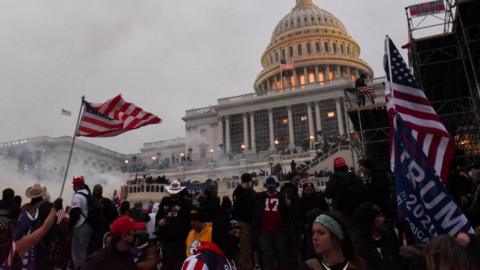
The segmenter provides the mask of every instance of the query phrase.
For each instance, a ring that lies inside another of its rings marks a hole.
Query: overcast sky
[[[181,119],[186,110],[215,104],[218,98],[253,92],[253,81],[261,69],[260,57],[269,42],[274,27],[294,6],[295,0],[90,0],[75,1],[53,0],[0,0],[0,86],[2,105],[0,109],[2,124],[0,131],[0,142],[45,135],[54,136],[72,135],[82,95],[86,95],[87,101],[102,102],[120,93],[129,101],[161,117],[163,122],[108,139],[85,139],[90,142],[124,153],[137,152],[143,143],[185,136],[184,123]],[[383,41],[386,33],[400,46],[407,42],[407,25],[404,7],[422,0],[314,0],[320,7],[334,14],[343,22],[351,36],[359,43],[362,49],[361,56],[374,70],[376,76],[382,76]],[[73,117],[59,116],[62,107],[73,112]]]

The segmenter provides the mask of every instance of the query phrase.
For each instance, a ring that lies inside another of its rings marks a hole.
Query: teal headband
[[[315,219],[314,223],[318,223],[324,226],[325,227],[332,233],[341,240],[345,239],[344,238],[344,233],[340,225],[331,217],[327,215],[321,214]]]

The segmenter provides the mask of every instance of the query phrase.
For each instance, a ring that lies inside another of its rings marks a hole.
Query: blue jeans
[[[262,270],[285,270],[288,268],[289,258],[287,241],[288,241],[287,235],[284,233],[261,233],[259,237],[259,248],[260,258],[262,266]]]
[[[79,269],[84,263],[87,256],[87,251],[92,231],[89,225],[86,222],[79,227],[73,229],[72,242],[71,253],[74,266],[74,269]]]

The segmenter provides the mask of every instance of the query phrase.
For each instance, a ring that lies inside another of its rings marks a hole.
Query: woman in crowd
[[[372,270],[393,270],[400,269],[400,261],[398,256],[399,252],[399,244],[393,228],[385,218],[379,206],[373,203],[364,203],[357,208],[355,218],[357,227],[360,231],[362,239],[362,243],[365,248],[365,252],[364,256]]]
[[[352,235],[350,230],[347,230],[347,224],[339,213],[332,211],[319,215],[315,220],[312,227],[313,236],[312,239],[315,252],[321,258],[316,258],[307,260],[301,269],[322,270],[345,270],[356,269],[360,270],[367,269],[365,262],[362,258],[357,255],[358,253],[353,244]]]
[[[36,230],[30,234],[26,235],[18,240],[13,242],[13,234],[8,225],[8,221],[4,217],[0,218],[0,270],[13,270],[22,269],[22,258],[28,250],[35,246],[50,229],[54,224],[56,216],[56,211],[62,209],[62,199],[57,199],[54,203],[49,214],[43,224]]]

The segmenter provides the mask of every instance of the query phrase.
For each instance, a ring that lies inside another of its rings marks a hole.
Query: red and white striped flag
[[[376,98],[376,93],[375,95],[374,87],[371,85],[367,85],[369,86],[360,87],[357,89],[359,97],[360,96],[365,96],[369,98]]]
[[[146,125],[160,123],[161,119],[153,114],[143,111],[143,109],[131,103],[125,102],[120,95],[119,95],[102,104],[98,103],[92,103],[84,101],[84,109],[81,118],[76,136],[95,137],[112,137],[128,131],[139,128]]]
[[[422,151],[426,155],[431,166],[445,184],[448,179],[449,169],[454,150],[454,141],[433,108],[424,93],[420,88],[414,76],[412,75],[403,58],[391,40],[387,36],[385,46],[385,70],[386,74],[385,89],[385,95],[390,126],[391,144],[391,168],[394,172],[395,162],[395,146],[393,142],[394,122],[394,117],[401,117],[406,126],[411,132],[418,145],[422,147]]]
[[[280,62],[280,66],[282,71],[284,71],[293,70],[294,68],[294,64],[293,59],[289,58],[291,59],[284,60],[286,59],[281,59]]]

